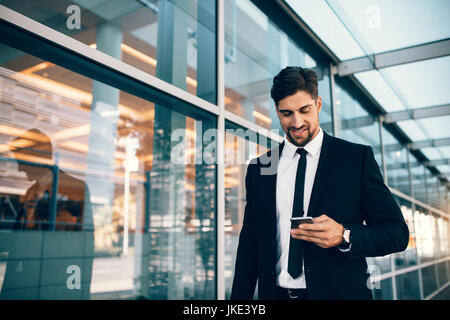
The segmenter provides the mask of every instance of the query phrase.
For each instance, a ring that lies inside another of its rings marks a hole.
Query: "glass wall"
[[[336,83],[334,91],[336,124],[336,136],[343,139],[353,142],[372,146],[376,160],[381,169],[382,163],[381,159],[380,138],[378,122],[365,110],[361,104],[338,83]]]
[[[2,172],[0,179],[1,214],[0,219],[0,245],[3,281],[0,294],[2,299],[99,299],[122,298],[171,299],[214,299],[216,295],[216,249],[213,245],[216,241],[216,192],[215,137],[207,138],[208,131],[216,127],[214,116],[192,112],[193,107],[179,101],[171,105],[159,105],[20,52],[17,58],[0,67],[1,122],[0,127],[0,164]]]
[[[386,168],[387,174],[387,179],[388,185],[407,195],[411,195],[410,181],[409,177],[407,149],[403,146],[399,144],[397,140],[393,137],[389,131],[382,127],[382,136],[384,147]]]
[[[414,222],[417,227],[416,229],[418,248],[418,252],[420,259],[422,263],[432,261],[437,257],[437,245],[435,219],[433,215],[429,213],[429,211],[416,205],[416,210],[414,214]]]
[[[62,33],[70,36],[78,41],[170,83],[215,104],[216,102],[216,75],[215,71],[216,59],[216,2],[207,0],[181,0],[167,1],[163,0],[137,1],[130,0],[114,1],[107,0],[97,1],[75,0],[77,1],[27,0],[23,1],[1,0],[1,4]],[[10,51],[3,47],[2,50]]]
[[[303,50],[250,1],[246,0],[224,1],[225,9],[225,109],[268,129],[277,129],[279,135],[284,135],[277,116],[274,103],[270,96],[270,92],[273,78],[279,71],[287,66],[300,66],[314,69],[318,75],[319,89],[319,94],[322,98],[323,105],[320,115],[320,123],[326,132],[332,134],[331,121],[329,74],[327,68],[321,66]]]
[[[399,300],[417,300],[421,299],[420,290],[419,271],[414,271],[403,274],[396,276],[397,298]]]
[[[414,198],[425,203],[428,203],[428,200],[433,192],[433,191],[429,189],[427,183],[428,183],[426,175],[426,171],[428,171],[423,164],[419,163],[410,153],[411,178],[412,190]]]
[[[399,205],[406,223],[407,223],[409,231],[409,240],[408,245],[405,251],[398,253],[394,254],[395,265],[395,269],[400,269],[413,266],[418,264],[418,257],[416,236],[413,211],[413,207],[412,203],[397,196],[394,197]]]

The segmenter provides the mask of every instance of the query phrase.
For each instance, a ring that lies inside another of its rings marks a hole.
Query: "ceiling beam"
[[[384,115],[384,123],[392,123],[400,121],[416,119],[420,119],[434,117],[450,115],[450,104],[444,104],[446,105],[441,105],[409,110],[394,112]]]
[[[429,167],[441,165],[450,165],[450,159],[441,159],[437,160],[434,160],[426,162],[425,165]],[[388,164],[387,166],[387,170],[406,169],[408,167],[406,163],[396,163],[394,164]],[[411,168],[419,167],[424,164],[415,161],[410,164]]]
[[[374,70],[409,63],[446,56],[450,55],[450,39],[438,41],[395,50],[376,54],[364,57],[343,61],[338,64],[338,72],[339,76],[346,76],[360,72]]]

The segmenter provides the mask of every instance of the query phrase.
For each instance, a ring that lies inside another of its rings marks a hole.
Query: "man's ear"
[[[322,111],[321,110],[322,104],[322,100],[320,96],[319,95],[316,99],[316,104],[318,112]]]

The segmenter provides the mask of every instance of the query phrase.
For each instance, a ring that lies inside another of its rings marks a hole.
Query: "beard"
[[[307,128],[303,128],[306,130],[307,134],[305,138],[299,138],[292,136],[290,132],[291,132],[292,129],[288,129],[286,132],[286,134],[288,138],[291,143],[298,147],[303,147],[310,142],[313,138],[317,130],[316,129],[313,133],[308,126]]]

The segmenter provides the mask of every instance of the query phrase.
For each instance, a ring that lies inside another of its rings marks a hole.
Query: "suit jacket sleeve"
[[[348,256],[351,259],[357,259],[367,257],[383,256],[389,254],[405,250],[409,241],[409,231],[399,207],[388,188],[384,183],[378,166],[374,157],[372,148],[368,146],[365,150],[361,186],[361,200],[360,207],[362,216],[367,225],[358,224],[346,226],[351,230],[351,240],[352,246]]]
[[[235,267],[234,277],[231,296],[232,301],[237,299],[246,300],[254,299],[253,298],[257,277],[257,258],[256,235],[256,212],[254,212],[254,203],[255,199],[253,190],[255,186],[253,178],[253,171],[256,170],[256,166],[250,163],[248,167],[245,181],[246,191],[246,202],[243,225],[240,234]]]

